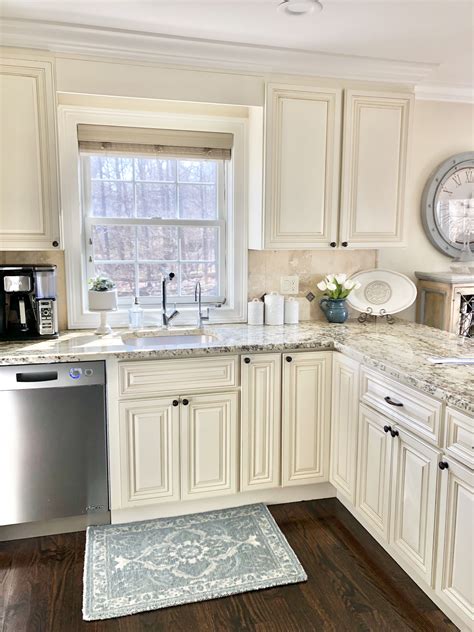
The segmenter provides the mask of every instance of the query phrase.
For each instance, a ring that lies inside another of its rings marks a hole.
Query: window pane
[[[133,158],[106,156],[91,156],[90,159],[91,179],[118,180],[133,180]]]
[[[132,183],[119,182],[91,181],[91,215],[94,217],[125,217],[129,218],[134,216],[133,187]]]
[[[218,245],[218,233],[219,229],[216,227],[184,227],[180,229],[181,243],[181,259],[185,261],[214,261],[217,259]]]
[[[198,182],[215,184],[217,175],[217,164],[215,161],[205,160],[198,161],[188,160],[178,160],[178,180],[181,182]]]
[[[141,297],[150,296],[161,297],[161,291],[162,275],[168,274],[171,272],[177,272],[175,267],[173,267],[167,264],[152,263],[138,264],[139,276],[139,293]],[[178,292],[177,277],[167,285],[167,296],[172,297],[177,295]]]
[[[100,262],[95,264],[95,274],[105,275],[113,280],[116,284],[119,296],[131,296],[135,294],[135,269],[134,264],[113,264]]]
[[[94,260],[131,260],[135,259],[135,236],[136,228],[133,226],[127,226],[93,225],[92,230],[93,254]]]
[[[179,217],[183,219],[217,219],[217,187],[213,185],[181,184],[179,185]]]
[[[138,258],[141,260],[178,260],[178,228],[170,226],[138,226]]]
[[[214,296],[218,296],[218,288],[216,264],[192,263],[187,264],[181,264],[180,268],[181,280],[181,296],[188,296],[194,295],[195,282],[200,281],[203,295]]]
[[[137,210],[138,217],[144,218],[159,217],[165,219],[177,218],[176,191],[176,185],[172,184],[141,184],[136,184]]]
[[[175,182],[176,178],[176,159],[154,158],[137,158],[135,161],[135,176],[137,180],[144,180],[164,182]]]

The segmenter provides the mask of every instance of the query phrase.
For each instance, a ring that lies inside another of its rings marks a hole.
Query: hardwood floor
[[[135,632],[139,631],[168,632],[206,632],[221,631],[238,632],[375,631],[379,632],[430,631],[443,632],[457,629],[367,533],[343,506],[334,499],[273,506],[271,511],[308,574],[308,582],[248,593],[241,595],[124,617],[101,622],[83,622],[81,613],[83,557],[85,536],[83,532],[65,535],[44,537],[0,544],[0,632]]]

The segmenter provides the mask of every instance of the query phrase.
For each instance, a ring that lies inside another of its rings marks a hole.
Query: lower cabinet
[[[308,352],[308,353],[283,354],[282,421],[282,485],[286,486],[316,483],[328,480],[329,466],[329,433],[331,386],[331,352]]]
[[[439,513],[440,517],[438,547],[438,560],[436,576],[436,589],[447,604],[466,624],[466,629],[474,629],[474,472],[459,464],[450,458],[443,459],[444,469],[440,474],[441,486]]]
[[[237,492],[237,479],[238,393],[223,393],[207,395],[194,395],[181,400],[181,454],[182,462],[181,499],[188,500],[198,497],[232,494]]]

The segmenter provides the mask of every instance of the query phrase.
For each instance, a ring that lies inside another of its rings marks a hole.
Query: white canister
[[[265,305],[265,325],[283,325],[284,321],[284,297],[275,292],[271,292],[270,294],[266,294],[264,299]]]
[[[284,320],[285,324],[299,324],[299,302],[294,297],[290,297],[285,300],[284,311]]]
[[[257,298],[255,298],[248,303],[248,325],[263,325],[264,319],[264,303]]]

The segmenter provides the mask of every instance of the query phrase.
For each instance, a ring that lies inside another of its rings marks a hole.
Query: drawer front
[[[445,439],[445,448],[446,452],[463,464],[474,470],[474,419],[466,414],[449,407],[446,408]]]
[[[361,374],[361,401],[381,412],[391,419],[405,426],[415,434],[437,446],[440,445],[441,414],[442,404],[419,391],[398,383],[384,376],[363,367]]]
[[[128,398],[139,396],[152,396],[163,394],[183,395],[203,391],[239,387],[237,356],[228,356],[226,357],[211,357],[168,360],[129,362],[120,363],[119,374],[119,392],[121,397]]]

